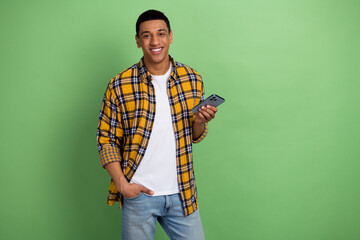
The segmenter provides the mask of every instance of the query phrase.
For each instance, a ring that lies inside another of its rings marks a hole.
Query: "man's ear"
[[[170,35],[169,33],[170,37],[170,44],[174,43],[173,42],[173,33],[171,29],[170,31]]]
[[[135,35],[135,38],[137,46],[138,48],[142,47],[140,45],[140,41],[137,35]]]

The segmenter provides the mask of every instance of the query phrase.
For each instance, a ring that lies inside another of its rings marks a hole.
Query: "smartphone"
[[[210,105],[216,107],[223,103],[224,103],[225,99],[215,94],[213,94],[208,97],[208,98],[201,102],[192,109],[192,111],[196,114],[201,107],[203,106]]]

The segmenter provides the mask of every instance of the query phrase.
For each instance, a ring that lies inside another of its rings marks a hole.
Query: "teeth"
[[[161,48],[156,48],[158,49],[150,49],[153,51],[157,52],[161,50]]]

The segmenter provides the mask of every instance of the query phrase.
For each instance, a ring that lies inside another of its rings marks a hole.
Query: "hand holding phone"
[[[201,107],[203,106],[210,105],[216,107],[223,103],[224,103],[225,99],[215,94],[213,94],[208,97],[208,98],[201,102],[192,109],[192,111],[196,114]]]

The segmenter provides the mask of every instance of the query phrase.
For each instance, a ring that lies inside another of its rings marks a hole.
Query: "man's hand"
[[[143,192],[146,194],[151,195],[155,194],[151,190],[139,184],[132,183],[128,183],[124,178],[123,181],[120,182],[119,187],[117,184],[117,188],[120,193],[126,198],[132,198],[138,196]]]
[[[215,113],[217,112],[217,108],[213,106],[209,105],[205,106],[207,107],[203,106],[198,110],[198,111],[195,118],[194,123],[195,124],[203,124],[208,122],[215,118]]]
[[[195,117],[194,123],[193,126],[193,139],[196,139],[200,137],[203,132],[205,128],[204,124],[210,121],[215,118],[215,113],[217,112],[217,108],[213,106],[207,105],[206,107],[204,106],[199,109]]]
[[[130,198],[138,196],[141,192],[143,192],[149,195],[154,195],[153,191],[150,190],[141,185],[137,184],[132,184],[127,181],[122,171],[120,166],[120,162],[112,162],[106,165],[105,164],[105,169],[108,171],[115,183],[118,191],[126,198]]]

